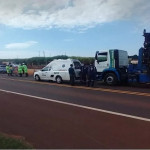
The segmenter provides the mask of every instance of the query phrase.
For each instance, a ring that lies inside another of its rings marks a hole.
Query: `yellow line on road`
[[[83,89],[96,91],[109,92],[113,93],[126,94],[130,95],[143,96],[150,97],[150,93],[133,92],[131,91],[115,90],[111,89],[99,88],[94,88],[79,86],[74,86],[62,84],[52,83],[37,81],[21,80],[19,79],[15,80],[17,79],[7,78],[0,78],[0,79],[7,80],[17,81],[21,82],[25,82],[37,84],[48,85],[52,85],[62,87],[69,87],[79,89]]]

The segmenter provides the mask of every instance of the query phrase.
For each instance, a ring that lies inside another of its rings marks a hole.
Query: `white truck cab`
[[[109,85],[113,85],[117,83],[119,81],[124,80],[125,76],[126,76],[126,72],[128,65],[128,55],[127,51],[115,49],[111,49],[113,50],[101,51],[97,51],[95,57],[95,66],[97,70],[98,75],[100,80],[104,80],[105,83]]]
[[[65,60],[61,59],[57,59],[59,60],[54,60],[51,62],[46,66],[42,69],[38,71],[35,72],[34,75],[35,80],[47,80],[56,81],[58,83],[62,83],[62,81],[69,81],[70,79],[70,78],[68,70],[69,69],[71,64],[73,64],[73,67],[75,71],[76,78],[79,78],[80,76],[80,72],[81,62],[79,60],[69,59]]]

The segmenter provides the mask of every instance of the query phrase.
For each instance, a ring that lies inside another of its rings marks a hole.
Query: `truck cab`
[[[97,70],[98,79],[101,80],[103,80],[106,84],[110,85],[114,85],[121,81],[126,80],[127,76],[128,58],[128,56],[127,51],[115,49],[111,49],[113,50],[101,51],[97,51],[95,57],[95,66]]]

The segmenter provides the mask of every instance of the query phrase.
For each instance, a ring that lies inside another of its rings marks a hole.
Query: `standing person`
[[[81,67],[81,74],[80,79],[81,77],[81,82],[84,84],[86,84],[87,72],[87,67],[83,64]]]
[[[96,77],[96,71],[97,73],[96,68],[94,65],[90,64],[90,66],[88,68],[88,73],[87,71],[88,79],[88,86],[92,86],[93,87],[94,86],[94,82]]]
[[[6,70],[9,77],[10,74],[10,66],[8,65],[6,65]]]
[[[75,80],[75,72],[73,66],[73,64],[71,64],[69,69],[68,72],[69,70],[70,79],[70,83],[73,87]]]
[[[82,78],[83,76],[83,68],[84,64],[81,64],[80,71],[81,69],[80,74],[80,81],[82,84],[83,80]]]
[[[19,64],[18,69],[18,73],[20,77],[22,77],[23,71],[22,67],[23,69],[22,64]]]
[[[24,74],[25,73],[24,70],[24,63],[22,63],[22,73]]]
[[[28,77],[28,69],[26,64],[23,64],[23,72],[24,72],[26,77]]]
[[[13,67],[11,63],[9,66],[10,71],[9,71],[11,76],[13,76]]]

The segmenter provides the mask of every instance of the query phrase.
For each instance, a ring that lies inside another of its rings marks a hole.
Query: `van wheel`
[[[35,75],[35,79],[36,81],[40,81],[40,79],[39,75]]]
[[[105,84],[110,85],[116,85],[117,83],[117,78],[115,74],[113,73],[110,73],[106,74],[106,75],[104,79]]]
[[[56,77],[56,82],[59,84],[63,83],[62,82],[62,78],[59,76]]]

